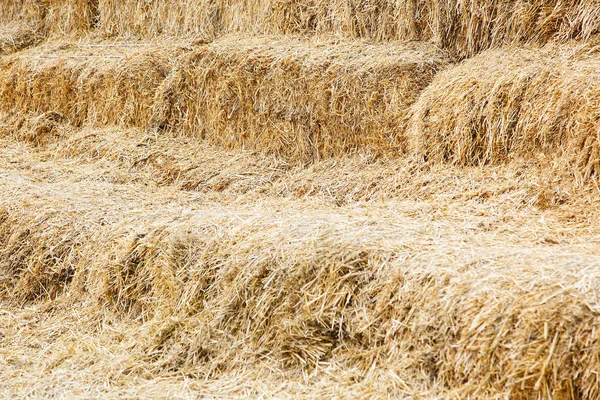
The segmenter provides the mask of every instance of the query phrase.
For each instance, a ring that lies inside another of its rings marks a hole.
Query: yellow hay
[[[307,161],[357,151],[378,154],[403,151],[404,141],[402,122],[408,108],[438,70],[449,61],[444,53],[429,45],[417,43],[376,45],[323,39],[306,41],[274,37],[243,38],[233,37],[219,40],[198,49],[185,57],[175,71],[162,85],[157,96],[155,126],[183,132],[187,135],[202,137],[222,146],[264,150],[296,161]]]
[[[99,20],[98,0],[0,0],[0,24],[5,24],[18,22],[27,24],[32,26],[36,26],[39,34],[54,34],[58,35],[68,33],[89,31]]]
[[[333,33],[352,38],[370,38],[376,40],[429,40],[462,56],[468,56],[491,47],[524,41],[543,42],[556,39],[561,40],[572,38],[585,39],[600,29],[600,10],[595,1],[571,0],[511,0],[469,1],[445,0],[405,0],[395,1],[383,0],[333,1],[311,0],[267,0],[263,1],[231,0],[208,1],[202,0],[188,0],[181,2],[150,2],[139,0],[101,0],[99,6],[100,19],[105,32],[115,35],[136,35],[145,37],[163,34],[173,35],[206,34],[215,35],[234,32],[261,34],[312,34]]]
[[[411,135],[414,149],[430,160],[436,162],[445,161],[458,164],[472,164],[501,162],[516,156],[537,156],[542,153],[551,158],[561,157],[571,164],[566,167],[585,179],[600,174],[600,138],[597,127],[598,103],[597,76],[600,60],[594,46],[561,46],[549,46],[543,49],[534,48],[494,50],[482,54],[440,74],[424,92],[413,108]]]
[[[31,26],[23,23],[10,23],[0,27],[0,56],[12,53],[18,51],[36,44],[42,39],[38,30],[35,26]]]
[[[194,376],[213,377],[251,363],[267,363],[274,371],[294,367],[310,372],[331,364],[355,369],[355,380],[366,379],[373,368],[389,373],[397,371],[412,382],[439,386],[460,396],[501,396],[526,399],[532,392],[541,397],[592,398],[600,395],[594,368],[600,363],[597,304],[594,288],[598,277],[590,272],[598,262],[593,235],[578,237],[565,232],[560,246],[534,244],[536,234],[553,232],[549,224],[527,210],[510,215],[516,237],[512,242],[499,244],[497,238],[502,228],[477,228],[476,234],[464,236],[483,218],[455,211],[442,218],[399,204],[339,207],[271,200],[252,204],[202,204],[185,194],[138,185],[121,186],[101,182],[66,180],[55,183],[39,181],[44,169],[14,173],[8,167],[0,182],[3,192],[14,194],[1,201],[0,237],[3,243],[2,276],[4,300],[14,303],[55,299],[88,304],[86,314],[111,312],[143,323],[125,363],[131,374],[158,374],[170,370]],[[489,209],[486,205],[473,208],[474,213]]]
[[[145,126],[150,119],[154,95],[157,88],[170,71],[171,64],[181,51],[181,46],[176,44],[162,45],[151,45],[132,43],[94,43],[64,44],[59,43],[8,57],[1,61],[0,76],[0,106],[5,112],[36,115],[51,112],[58,113],[76,125],[87,123]]]

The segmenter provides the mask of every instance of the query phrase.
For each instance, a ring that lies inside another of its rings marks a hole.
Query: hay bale
[[[0,56],[10,54],[38,44],[43,39],[37,27],[28,25],[23,23],[11,23],[0,27]]]
[[[155,126],[203,138],[228,148],[259,149],[297,161],[306,161],[358,151],[375,154],[403,151],[404,141],[402,123],[408,108],[441,67],[449,62],[445,54],[432,46],[420,43],[375,45],[364,42],[346,42],[330,39],[316,39],[309,41],[267,36],[247,39],[235,37],[225,38],[202,47],[186,56],[171,76],[161,85],[156,102]]]
[[[42,37],[50,35],[58,36],[67,34],[84,33],[95,27],[99,20],[98,0],[0,0],[0,25],[20,24],[33,28],[37,36]]]
[[[76,44],[55,44],[7,57],[0,61],[0,109],[6,113],[39,115],[51,112],[59,113],[76,126],[86,123],[95,124],[109,124],[145,127],[150,119],[155,91],[170,71],[171,65],[183,49],[176,43],[150,45],[135,43],[82,43]]]
[[[99,6],[103,29],[111,35],[136,35],[144,37],[166,34],[171,35],[207,34],[215,36],[224,33],[240,32],[255,34],[336,34],[351,38],[368,38],[380,41],[399,40],[429,40],[461,57],[471,56],[483,50],[510,43],[525,42],[543,43],[550,40],[587,39],[600,28],[600,9],[595,1],[569,0],[491,0],[487,1],[429,0],[356,0],[352,1],[292,0],[270,0],[262,2],[222,0],[216,1],[194,0],[172,3],[156,1],[128,0],[124,1],[102,0]]]
[[[385,374],[400,373],[407,383],[427,388],[437,384],[457,397],[529,398],[532,394],[539,397],[594,398],[599,395],[595,369],[600,361],[598,300],[595,291],[600,279],[593,269],[597,262],[595,232],[570,231],[565,224],[562,243],[552,246],[535,243],[536,235],[556,230],[557,220],[548,214],[545,222],[529,210],[499,217],[510,217],[514,234],[512,242],[498,243],[503,226],[464,235],[487,218],[458,210],[441,218],[403,204],[339,207],[265,199],[246,204],[208,204],[175,191],[154,189],[143,184],[123,186],[100,182],[67,180],[50,182],[28,168],[18,171],[2,158],[1,192],[11,194],[0,199],[0,242],[7,244],[0,256],[1,294],[11,296],[2,300],[14,303],[49,300],[63,293],[73,307],[79,304],[100,317],[108,315],[143,322],[122,368],[132,372],[136,367],[152,378],[164,372],[210,377],[258,362],[272,369],[294,368],[315,375],[327,364],[355,370],[357,380],[369,378],[375,369]],[[114,329],[109,323],[95,329]],[[486,205],[473,211],[489,212]]]
[[[496,50],[486,52],[438,75],[413,107],[411,121],[411,147],[430,161],[467,165],[503,162],[515,157],[535,158],[544,155],[551,159],[564,159],[569,170],[584,179],[600,175],[600,139],[597,120],[600,114],[597,71],[600,65],[600,57],[594,46],[568,45]]]

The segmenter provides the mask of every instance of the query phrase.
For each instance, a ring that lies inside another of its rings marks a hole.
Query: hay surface
[[[100,180],[94,167],[75,168],[60,158],[41,163],[23,147],[1,145],[0,204],[0,295],[3,303],[15,307],[45,303],[62,316],[61,305],[89,316],[90,342],[102,337],[130,337],[130,342],[103,342],[107,352],[119,352],[118,369],[110,371],[110,356],[90,355],[86,344],[52,348],[52,357],[40,357],[47,372],[66,372],[70,363],[95,363],[109,383],[138,378],[184,375],[194,379],[227,379],[250,368],[258,379],[269,376],[248,367],[253,364],[289,381],[310,375],[315,386],[324,376],[346,370],[337,381],[339,390],[356,388],[351,382],[363,382],[362,395],[435,393],[439,396],[510,397],[552,396],[593,398],[599,395],[594,367],[600,362],[597,347],[598,304],[595,294],[599,279],[594,272],[600,260],[597,224],[565,217],[564,213],[496,205],[473,198],[459,202],[419,201],[356,203],[341,207],[322,202],[317,198],[294,201],[263,196],[238,202],[210,201],[201,193],[184,192],[172,187],[157,188],[151,182],[118,184]],[[98,324],[109,319],[121,320],[123,324]],[[135,332],[126,330],[129,320],[136,324]],[[599,208],[589,216],[597,221]],[[53,320],[47,310],[40,316]]]
[[[1,257],[3,301],[16,305],[44,301],[66,301],[86,307],[89,313],[109,313],[142,324],[121,364],[123,374],[141,377],[173,372],[199,378],[235,373],[242,366],[259,363],[275,370],[302,370],[320,377],[320,368],[349,369],[354,380],[375,382],[377,376],[399,376],[377,390],[393,393],[434,388],[454,395],[527,397],[532,392],[542,396],[597,397],[598,382],[592,371],[600,360],[596,350],[598,318],[594,266],[600,262],[597,231],[558,220],[551,214],[526,210],[510,215],[489,215],[489,206],[472,203],[471,212],[446,210],[444,215],[429,212],[428,205],[411,202],[333,207],[318,203],[269,200],[241,205],[209,203],[177,190],[87,181],[49,181],[34,169],[20,169],[10,162],[20,153],[3,156],[2,192]],[[560,232],[558,241],[542,240]],[[63,361],[46,365],[51,372]]]
[[[83,41],[78,43],[53,43],[4,58],[0,62],[0,110],[13,115],[37,115],[52,113],[74,125],[91,124],[118,124],[126,126],[146,126],[151,117],[154,96],[157,88],[169,73],[173,62],[183,50],[181,43],[137,43],[87,42]]]
[[[470,201],[486,203],[495,208],[506,210],[527,208],[532,206],[564,212],[567,219],[589,222],[589,214],[580,211],[597,203],[597,188],[592,184],[578,185],[565,170],[555,168],[548,160],[516,160],[507,165],[470,167],[450,166],[444,164],[424,166],[418,161],[404,157],[396,157],[372,159],[361,156],[347,156],[325,160],[306,166],[292,164],[280,158],[250,151],[224,149],[196,139],[158,135],[154,132],[113,127],[76,129],[57,120],[55,115],[48,114],[32,119],[20,119],[10,124],[0,124],[1,146],[7,149],[17,147],[19,152],[26,151],[32,157],[25,168],[46,171],[47,180],[61,181],[67,175],[75,180],[91,180],[127,184],[149,184],[174,187],[199,193],[207,200],[242,203],[266,196],[295,199],[317,199],[336,205],[347,205],[359,201],[379,203],[386,200],[401,199],[447,204],[450,198],[459,207]]]
[[[444,53],[429,45],[417,43],[374,45],[363,42],[346,42],[329,39],[299,40],[269,36],[253,38],[232,37],[219,40],[202,47],[183,58],[177,69],[162,85],[157,96],[154,126],[203,138],[227,148],[259,149],[296,161],[308,161],[360,151],[377,154],[403,151],[404,140],[402,123],[408,108],[441,67],[449,62]]]
[[[10,54],[32,46],[38,44],[42,39],[36,27],[21,23],[11,23],[0,27],[0,56]]]
[[[260,2],[243,0],[221,0],[217,1],[191,0],[172,3],[155,1],[129,0],[123,1],[101,0],[99,6],[102,29],[110,35],[132,35],[150,37],[162,34],[175,35],[201,34],[215,36],[225,33],[239,32],[254,34],[336,34],[351,38],[368,38],[379,41],[398,40],[429,40],[463,57],[473,55],[480,51],[510,43],[525,42],[543,43],[550,40],[586,39],[600,28],[600,8],[597,1],[569,0],[489,0],[484,2],[475,0],[460,1],[456,0],[360,0],[356,1],[286,0],[265,0]]]
[[[434,162],[448,162],[456,164],[483,164],[503,162],[513,157],[547,157],[575,175],[576,179],[583,180],[597,177],[600,172],[600,139],[597,122],[600,111],[597,71],[600,65],[600,57],[596,47],[576,45],[547,46],[543,48],[511,48],[486,52],[438,75],[413,107],[411,135],[412,148]]]
[[[11,23],[20,23],[36,27],[37,32],[40,36],[51,35],[59,36],[69,33],[81,33],[86,32],[95,27],[99,20],[98,0],[0,0],[0,25]]]

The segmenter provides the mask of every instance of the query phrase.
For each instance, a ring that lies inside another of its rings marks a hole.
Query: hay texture
[[[375,154],[403,151],[404,140],[402,122],[409,107],[439,69],[448,63],[446,55],[432,46],[418,43],[374,45],[363,42],[347,42],[323,39],[307,41],[269,36],[248,39],[236,37],[222,39],[204,46],[184,57],[175,71],[162,85],[157,95],[154,125],[159,128],[177,131],[203,138],[228,148],[259,149],[297,161],[307,161],[361,150]]]
[[[397,4],[373,0],[354,2],[336,0],[329,2],[309,0],[294,1],[282,0],[251,1],[245,0],[187,0],[179,2],[170,2],[131,0],[122,1],[100,0],[99,8],[102,30],[111,35],[135,35],[145,37],[163,34],[174,35],[188,35],[192,34],[213,35],[235,32],[257,34],[296,34],[339,33],[354,37],[369,37],[379,39],[398,39],[410,36],[407,31],[416,35],[415,29],[404,26],[412,24],[412,15],[403,12],[412,10],[411,1],[401,1]]]
[[[93,43],[65,44],[57,43],[1,59],[0,76],[0,109],[12,115],[57,113],[74,125],[91,124],[106,124],[144,127],[150,121],[155,91],[169,73],[173,62],[183,49],[178,44],[154,45],[131,43]]]
[[[450,49],[462,57],[470,57],[483,50],[508,44],[525,43],[543,43],[553,40],[563,41],[570,39],[586,40],[600,29],[600,8],[597,0],[588,1],[584,0],[491,0],[487,1],[471,0],[417,0],[419,12],[426,15],[426,27],[431,30],[431,38],[441,47]]]
[[[58,35],[70,33],[80,33],[85,32],[93,28],[99,20],[98,0],[0,0],[0,24],[17,23],[21,23],[36,27],[39,35],[47,35],[51,34]]]
[[[428,40],[463,57],[473,55],[480,51],[510,43],[525,42],[545,42],[551,40],[586,39],[600,28],[600,11],[596,1],[570,0],[491,0],[487,1],[427,0],[359,0],[355,1],[287,0],[269,0],[257,2],[242,0],[221,0],[217,1],[189,0],[173,3],[156,1],[128,0],[124,1],[102,0],[98,6],[104,32],[113,35],[133,35],[148,37],[161,34],[176,35],[203,34],[215,35],[234,32],[257,34],[336,34],[351,38],[368,38],[379,41],[400,40]]]
[[[35,26],[19,23],[11,23],[0,27],[0,56],[13,53],[32,46],[40,42],[42,39],[39,32]]]
[[[489,51],[439,74],[414,106],[411,124],[411,141],[413,149],[431,161],[467,165],[503,162],[515,157],[546,157],[557,162],[564,160],[566,168],[584,180],[600,174],[600,139],[598,127],[598,118],[600,114],[597,70],[600,66],[600,56],[595,47],[589,45],[554,45],[543,48],[511,48]]]
[[[598,346],[598,303],[594,290],[600,278],[592,272],[599,261],[594,232],[574,231],[549,214],[544,221],[529,210],[496,216],[487,215],[488,205],[475,206],[466,218],[463,209],[447,212],[442,218],[411,202],[366,206],[332,207],[309,202],[294,202],[265,199],[244,205],[200,202],[194,195],[143,185],[118,185],[66,176],[60,181],[43,175],[48,171],[60,177],[62,165],[29,168],[26,153],[4,154],[5,171],[0,180],[3,193],[11,193],[0,201],[0,239],[4,245],[0,257],[1,300],[16,305],[63,300],[84,308],[86,315],[113,315],[142,324],[122,368],[134,375],[156,376],[169,371],[194,377],[215,377],[257,362],[272,370],[298,369],[317,376],[323,368],[351,369],[353,382],[393,375],[397,387],[432,386],[447,396],[528,398],[532,393],[539,397],[594,398],[599,395],[595,369],[600,361]],[[494,220],[511,224],[512,239],[498,244],[504,228],[484,225]],[[560,244],[549,246],[536,239],[555,232],[561,229]],[[19,159],[20,171],[9,165]]]

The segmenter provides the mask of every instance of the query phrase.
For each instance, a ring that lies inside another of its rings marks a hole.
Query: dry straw
[[[36,26],[39,34],[52,34],[59,35],[69,33],[84,32],[94,27],[97,22],[99,17],[98,0],[0,0],[0,24],[15,23],[23,23],[27,25]]]
[[[170,71],[172,63],[182,51],[181,46],[175,43],[142,46],[114,43],[96,44],[80,43],[66,44],[56,43],[1,59],[0,73],[0,108],[8,113],[37,115],[49,112],[58,113],[75,125],[86,123],[132,125],[145,127],[150,119],[154,96],[157,88]]]
[[[563,158],[570,164],[566,167],[584,180],[600,174],[600,138],[597,127],[598,107],[597,73],[600,63],[598,53],[592,42],[584,44],[550,45],[543,48],[511,48],[489,51],[441,73],[422,94],[412,111],[411,134],[413,150],[430,160],[472,165],[502,162],[516,156]]]
[[[34,45],[40,42],[42,38],[37,27],[28,25],[23,23],[10,23],[6,25],[0,26],[0,55],[4,55],[12,53]]]
[[[175,71],[162,85],[157,96],[154,126],[205,138],[222,146],[264,150],[293,160],[306,161],[362,150],[375,154],[403,151],[404,142],[402,122],[409,107],[439,69],[449,62],[446,54],[429,45],[414,43],[375,45],[364,42],[347,42],[330,39],[315,39],[308,41],[269,36],[253,38],[229,37],[203,46],[184,57]]]
[[[133,0],[120,1],[100,0],[99,11],[103,31],[113,35],[136,35],[145,37],[163,34],[174,35],[203,34],[208,35],[236,32],[259,34],[337,34],[352,38],[370,38],[376,40],[431,40],[439,46],[450,50],[461,56],[469,56],[487,48],[524,41],[543,42],[555,39],[563,40],[570,38],[586,39],[600,28],[600,8],[597,1],[573,0],[492,0],[488,1],[426,0],[360,0],[356,1],[282,0],[251,1],[243,0],[188,0],[181,2],[169,2]]]
[[[599,261],[593,236],[564,231],[564,243],[552,247],[535,241],[538,234],[553,234],[551,215],[545,222],[528,211],[503,215],[515,238],[499,245],[498,236],[504,228],[481,227],[488,205],[475,206],[467,218],[461,210],[438,217],[411,203],[338,208],[305,201],[300,203],[268,199],[248,205],[207,204],[178,191],[152,189],[145,185],[115,185],[100,181],[69,179],[51,183],[41,177],[47,170],[59,176],[64,165],[45,163],[45,169],[16,172],[7,166],[0,182],[5,197],[0,204],[0,237],[4,244],[1,264],[4,300],[15,304],[61,298],[87,304],[86,312],[104,314],[106,310],[143,323],[123,367],[130,373],[152,377],[173,371],[191,376],[216,377],[254,362],[278,371],[291,367],[318,374],[319,367],[333,364],[357,370],[355,379],[365,379],[376,370],[411,378],[402,384],[425,383],[449,390],[457,396],[528,398],[533,392],[538,397],[594,398],[600,395],[595,369],[600,361],[598,346],[598,303],[594,290],[599,277],[592,272]]]

